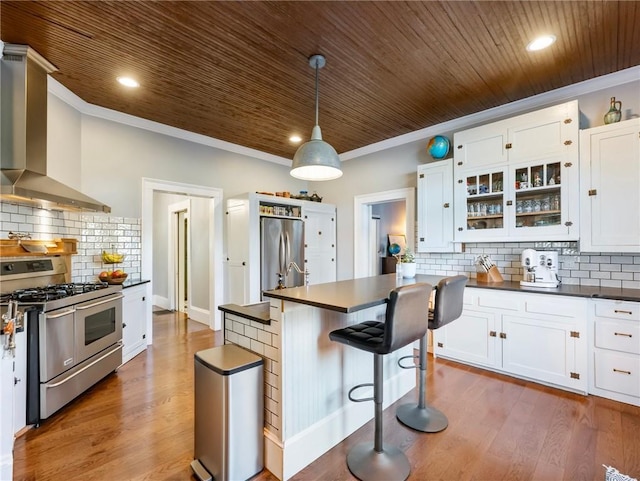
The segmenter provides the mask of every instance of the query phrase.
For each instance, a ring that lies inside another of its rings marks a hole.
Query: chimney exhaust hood
[[[52,178],[47,175],[47,74],[57,70],[54,66],[27,45],[4,44],[0,68],[1,107],[0,130],[0,200],[4,201],[56,210],[111,212],[111,208]]]

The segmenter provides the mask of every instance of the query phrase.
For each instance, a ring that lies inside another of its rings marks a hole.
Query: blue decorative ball
[[[391,255],[395,255],[399,254],[401,249],[399,245],[396,243],[394,243],[389,246],[389,251]]]
[[[430,155],[435,159],[443,159],[447,155],[449,151],[450,145],[449,139],[441,135],[437,135],[430,139],[427,146],[427,150]]]

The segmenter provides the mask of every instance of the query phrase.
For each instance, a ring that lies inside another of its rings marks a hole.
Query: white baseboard
[[[200,308],[189,306],[188,309],[188,317],[193,320],[206,325],[209,326],[210,311]]]
[[[265,430],[265,467],[280,480],[286,481],[347,437],[373,418],[374,408],[372,403],[359,403],[349,402],[340,409],[289,439],[285,440],[284,445],[272,434]],[[384,382],[383,401],[383,409],[385,409],[414,388],[416,384],[415,370],[402,370],[394,377]],[[359,393],[363,398],[371,394],[363,388]]]
[[[167,309],[167,310],[171,309],[171,306],[168,298],[154,294],[152,297],[153,299],[153,305],[163,309]]]

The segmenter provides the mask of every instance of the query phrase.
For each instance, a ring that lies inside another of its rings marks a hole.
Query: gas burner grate
[[[0,298],[2,302],[6,302],[13,300],[23,303],[44,302],[61,299],[72,296],[106,288],[109,286],[104,283],[68,283],[66,284],[59,284],[33,288],[18,289],[10,293],[4,294]]]

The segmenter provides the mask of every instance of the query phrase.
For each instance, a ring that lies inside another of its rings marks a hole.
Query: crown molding
[[[547,105],[573,100],[577,97],[608,88],[640,80],[640,65],[577,83],[489,109],[428,127],[343,153],[338,156],[344,161],[411,143],[425,140],[442,133],[460,130],[506,117],[515,115]]]
[[[519,114],[546,105],[575,99],[576,97],[619,85],[640,80],[640,65],[577,83],[445,122],[339,154],[340,161],[345,161],[414,142],[422,141],[440,133],[459,130],[505,117]],[[282,165],[291,166],[291,159],[285,158],[217,139],[94,105],[83,100],[50,76],[48,76],[48,91],[83,114],[96,117],[215,148]]]
[[[130,115],[86,102],[50,76],[48,76],[48,92],[52,94],[82,114],[99,118],[161,134],[242,155],[290,167],[292,160],[210,137]]]

